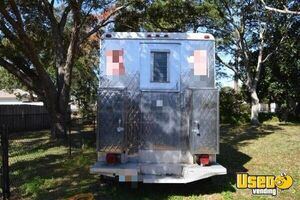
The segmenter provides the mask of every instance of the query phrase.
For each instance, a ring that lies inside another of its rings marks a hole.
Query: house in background
[[[41,101],[37,101],[38,99],[36,95],[35,94],[31,94],[28,92],[20,89],[16,89],[11,93],[10,93],[4,90],[0,90],[0,105],[31,105],[42,106],[45,104]],[[73,103],[70,105],[71,107],[72,114],[74,111],[74,113],[79,111],[79,107],[77,104]]]
[[[259,112],[270,113],[275,113],[277,107],[276,103],[269,103],[271,104],[264,103],[260,103],[259,106]]]
[[[0,90],[0,105],[17,105],[24,104],[39,105],[43,105],[43,103],[42,102],[38,102],[36,101],[37,99],[36,95],[30,93],[20,89],[17,89],[10,93],[4,90]]]
[[[37,100],[37,97],[35,95],[31,95],[27,92],[22,90],[17,89],[10,93],[4,90],[0,90],[0,127],[6,127],[9,131],[13,132],[24,131],[29,131],[47,129],[50,127],[50,123],[49,116],[47,111],[44,107],[42,102],[30,101],[33,100]]]
[[[18,102],[20,101],[16,99],[18,98],[13,94],[11,94],[3,90],[0,90],[0,103],[13,103]]]

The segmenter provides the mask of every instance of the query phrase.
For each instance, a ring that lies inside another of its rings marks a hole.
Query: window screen
[[[167,82],[169,81],[168,72],[168,60],[169,52],[151,52],[152,60],[152,81],[155,82]]]

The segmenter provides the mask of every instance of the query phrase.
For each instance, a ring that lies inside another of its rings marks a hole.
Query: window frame
[[[150,58],[151,60],[150,67],[151,65],[150,70],[150,77],[151,75],[150,82],[153,83],[170,83],[170,57],[171,51],[167,49],[153,49],[151,50],[150,51]],[[166,53],[167,55],[167,80],[165,81],[154,81],[154,54],[157,53]]]

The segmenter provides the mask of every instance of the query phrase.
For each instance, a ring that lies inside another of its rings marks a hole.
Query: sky
[[[226,68],[224,71],[231,77],[226,78],[222,78],[219,80],[216,81],[220,82],[222,87],[224,87],[228,86],[233,88],[233,79],[232,75],[233,77],[233,72],[229,69]]]
[[[226,73],[228,77],[224,77],[216,81],[219,82],[220,82],[222,87],[224,87],[228,86],[233,88],[233,75],[234,75],[233,71],[226,67],[222,67],[222,72]],[[230,55],[222,53],[218,53],[216,50],[216,52],[219,56],[225,63],[229,63],[229,61],[233,58]]]

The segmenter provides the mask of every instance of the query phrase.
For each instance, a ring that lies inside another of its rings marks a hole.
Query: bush
[[[238,124],[246,123],[250,121],[250,106],[246,103],[245,102],[242,94],[238,92],[235,92],[232,88],[226,87],[225,87],[221,89],[220,94],[220,119],[221,123],[225,123]]]
[[[276,113],[259,113],[259,120],[261,123],[266,121],[273,122],[279,122],[279,118],[277,117]]]
[[[277,109],[276,108],[276,113],[280,121],[290,122],[299,123],[300,123],[300,104],[290,105],[286,103],[282,103],[284,104],[279,105]]]

